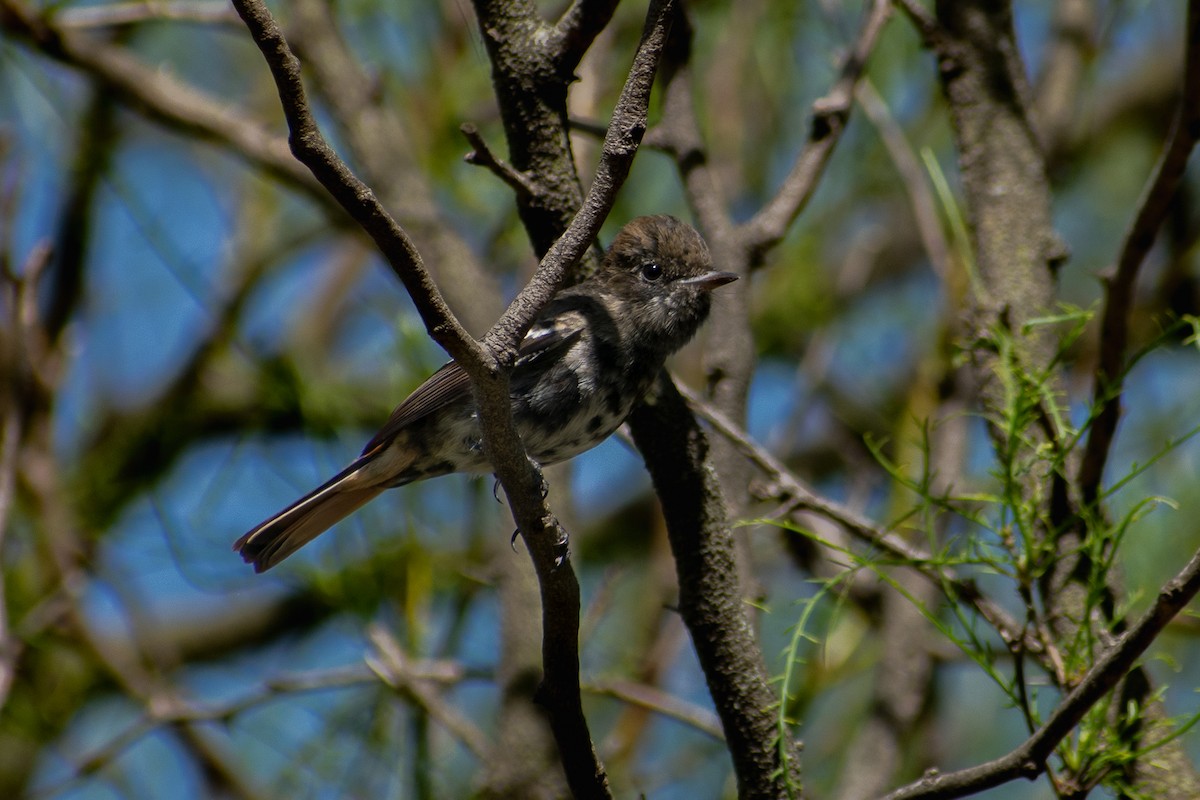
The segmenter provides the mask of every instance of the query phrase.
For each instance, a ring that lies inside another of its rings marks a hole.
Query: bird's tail
[[[362,486],[358,473],[364,464],[360,459],[296,502],[261,523],[236,541],[232,547],[260,573],[276,565],[304,545],[381,493],[385,486]]]

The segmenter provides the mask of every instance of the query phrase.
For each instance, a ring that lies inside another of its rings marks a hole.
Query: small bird
[[[522,341],[509,383],[514,421],[529,456],[540,465],[554,464],[592,448],[614,432],[646,393],[668,357],[691,339],[710,312],[710,290],[737,279],[734,273],[713,270],[709,250],[697,230],[670,215],[636,217],[618,233],[595,276],[557,293],[537,318]],[[266,571],[386,489],[454,472],[487,473],[491,468],[483,450],[477,413],[468,376],[453,360],[439,369],[402,402],[354,461],[328,481],[237,539],[233,548],[259,572]]]

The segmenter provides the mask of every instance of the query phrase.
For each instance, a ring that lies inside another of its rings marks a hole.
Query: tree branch
[[[575,70],[582,58],[596,38],[608,24],[620,0],[574,0],[555,23],[554,30],[557,40],[552,46],[561,72],[569,72]]]
[[[515,361],[518,344],[534,318],[557,289],[568,268],[582,256],[594,239],[628,171],[645,127],[649,94],[667,28],[670,2],[652,3],[638,51],[614,113],[595,180],[579,212],[547,252],[533,278],[480,344],[469,337],[448,309],[407,235],[386,212],[369,188],[355,177],[324,140],[308,107],[298,64],[273,18],[261,0],[233,0],[271,69],[290,129],[290,143],[296,155],[373,239],[409,292],[431,336],[455,358],[470,376],[478,405],[485,450],[509,499],[511,510],[533,558],[542,589],[544,678],[539,691],[556,737],[572,791],[579,797],[608,797],[607,779],[594,753],[579,699],[578,648],[579,588],[565,552],[566,534],[545,504],[542,477],[527,458],[512,421],[507,372]]]
[[[607,680],[587,684],[582,688],[589,693],[613,697],[631,705],[643,708],[665,717],[674,719],[695,729],[718,741],[724,741],[724,735],[719,720],[705,707],[695,705],[654,687],[628,680]]]
[[[535,180],[514,168],[502,159],[495,156],[476,126],[470,123],[465,123],[459,128],[473,149],[463,158],[467,163],[486,168],[512,189],[519,196],[529,196],[537,194],[540,190]]]
[[[1114,271],[1105,278],[1105,302],[1101,318],[1100,341],[1092,394],[1093,408],[1100,410],[1092,423],[1077,479],[1086,505],[1096,502],[1112,442],[1121,413],[1120,398],[1123,388],[1129,317],[1134,297],[1137,274],[1167,216],[1191,153],[1200,137],[1200,0],[1189,0],[1185,36],[1186,55],[1184,60],[1183,87],[1165,149],[1140,201],[1137,212],[1124,238]]]
[[[779,242],[810,199],[845,127],[853,106],[855,89],[891,10],[891,0],[872,0],[857,39],[843,62],[839,77],[827,95],[813,103],[813,118],[808,138],[791,170],[773,199],[741,227],[751,253],[763,253]]]
[[[240,22],[230,5],[220,0],[132,0],[128,2],[116,2],[92,6],[59,8],[55,11],[54,20],[56,24],[66,28],[82,29],[131,25],[151,21],[173,21],[234,26],[240,26]]]
[[[479,27],[492,67],[492,79],[513,168],[521,173],[536,176],[542,191],[535,195],[517,195],[517,210],[538,258],[544,256],[583,203],[583,190],[575,167],[565,119],[567,87],[572,78],[574,65],[562,64],[562,37],[538,15],[536,5],[526,0],[473,0]],[[568,10],[567,17],[582,19],[584,9],[595,7],[597,3],[581,0],[582,7]],[[599,265],[590,261],[581,267],[586,274]]]
[[[0,0],[0,29],[56,60],[92,75],[121,102],[173,130],[218,143],[265,173],[303,192],[327,207],[335,206],[310,173],[292,157],[285,140],[268,132],[260,125],[250,122],[227,103],[213,98],[174,78],[167,72],[146,66],[123,49],[78,32],[57,28],[52,21],[37,15],[17,0]]]
[[[279,26],[261,0],[234,0],[234,6],[263,55],[272,73],[290,131],[289,144],[295,157],[308,168],[320,184],[371,237],[408,292],[431,337],[457,360],[473,377],[485,367],[493,368],[487,355],[454,317],[408,236],[377,200],[372,190],[358,179],[332,149],[322,135],[309,107],[300,72],[300,64],[288,45]]]
[[[580,605],[579,587],[566,554],[566,534],[545,508],[540,477],[527,461],[503,463],[486,439],[485,443],[537,569],[543,604],[543,663],[545,674],[536,698],[549,715],[572,792],[578,797],[608,797],[609,793],[605,773],[594,752],[582,710],[579,688],[578,630]],[[671,0],[655,0],[649,7],[643,32],[630,72],[614,109],[596,174],[580,209],[543,258],[534,277],[483,340],[488,351],[503,353],[501,363],[511,363],[516,345],[541,308],[594,241],[631,166],[646,125],[650,92],[670,21]],[[499,397],[491,410],[481,404],[481,421],[486,425],[499,404]],[[501,411],[512,420],[506,401]]]
[[[1200,589],[1200,551],[1196,551],[1186,567],[1163,587],[1151,608],[1099,658],[1077,686],[1065,697],[1046,722],[1017,748],[999,759],[955,772],[929,775],[886,796],[885,800],[928,800],[963,797],[1019,778],[1034,779],[1046,771],[1045,763],[1058,745],[1083,718],[1088,711],[1121,680],[1171,620],[1187,605]]]
[[[744,609],[737,573],[732,532],[729,527],[721,486],[708,462],[708,440],[671,379],[664,372],[651,399],[639,405],[628,419],[635,444],[643,455],[663,509],[679,582],[679,611],[689,631],[721,722],[737,778],[739,798],[779,798],[799,786],[799,765],[795,746],[778,727],[774,709],[779,700],[771,689],[762,656]]]

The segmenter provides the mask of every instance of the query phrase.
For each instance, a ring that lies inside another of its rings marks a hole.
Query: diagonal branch
[[[598,35],[608,24],[618,4],[618,0],[573,0],[554,25],[556,39],[553,46],[560,71],[567,72],[575,70],[582,58]]]
[[[713,429],[732,443],[738,451],[779,486],[779,494],[787,499],[790,508],[807,511],[830,520],[864,543],[878,548],[890,556],[917,570],[945,593],[951,602],[964,601],[976,610],[995,630],[1009,648],[1019,647],[1028,652],[1044,656],[1045,648],[1035,636],[1025,634],[1020,624],[1002,607],[984,594],[972,580],[962,577],[949,568],[937,565],[929,553],[843,504],[817,495],[768,451],[752,439],[746,431],[685,386],[680,386],[679,390],[695,413],[711,425]],[[1052,672],[1057,672],[1049,659],[1043,659]]]
[[[1192,599],[1200,589],[1200,551],[1197,551],[1183,570],[1163,587],[1151,608],[1099,658],[1082,680],[1063,700],[1043,725],[1018,747],[1005,756],[983,764],[950,773],[928,774],[920,780],[887,795],[886,800],[927,800],[963,797],[1019,778],[1034,779],[1045,771],[1047,761],[1058,745],[1083,718],[1093,706],[1121,680],[1166,626]]]
[[[171,129],[217,143],[271,176],[328,206],[329,198],[309,172],[292,157],[284,140],[252,122],[233,108],[173,77],[167,72],[149,67],[121,48],[76,31],[62,29],[16,0],[0,0],[0,31],[39,50],[46,55],[92,76],[120,101],[149,118]]]
[[[812,124],[807,142],[774,198],[742,227],[751,253],[764,253],[778,243],[812,196],[845,128],[854,103],[855,88],[891,11],[891,0],[872,0],[857,39],[842,65],[840,75],[828,94],[814,103]]]
[[[1092,403],[1098,413],[1093,422],[1077,476],[1085,505],[1095,503],[1119,417],[1129,320],[1138,272],[1168,214],[1169,208],[1184,174],[1189,157],[1200,137],[1200,0],[1190,0],[1187,13],[1183,87],[1167,144],[1123,242],[1114,271],[1105,278],[1106,301],[1102,312],[1098,361],[1093,384]]]
[[[321,133],[309,106],[301,78],[300,62],[291,51],[278,25],[264,4],[258,0],[234,0],[234,5],[263,54],[275,81],[290,132],[289,143],[296,158],[307,167],[324,188],[372,238],[406,289],[432,338],[442,346],[474,376],[487,363],[486,355],[453,316],[424,265],[410,238],[381,205],[370,188],[358,179],[332,149]]]

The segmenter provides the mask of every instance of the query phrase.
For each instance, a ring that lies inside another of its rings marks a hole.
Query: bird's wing
[[[450,361],[437,370],[395,408],[388,420],[362,450],[364,456],[389,441],[402,429],[433,412],[467,397],[471,391],[469,377],[457,362]],[[586,324],[582,314],[569,312],[540,320],[528,331],[519,348],[514,372],[548,355],[561,352],[580,337]]]

